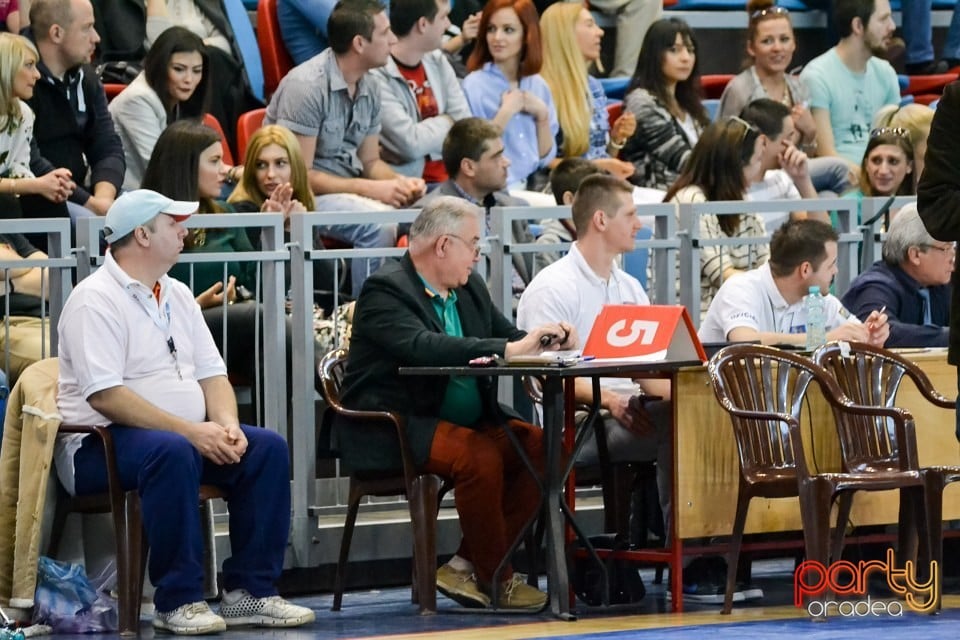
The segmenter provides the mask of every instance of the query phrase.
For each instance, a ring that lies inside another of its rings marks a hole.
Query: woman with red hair
[[[555,138],[559,128],[555,107],[548,86],[539,74],[542,63],[541,37],[537,12],[531,0],[490,0],[482,11],[477,42],[468,62],[470,73],[463,81],[463,89],[473,115],[491,120],[503,130],[504,154],[510,162],[508,170],[508,186],[513,189],[525,189],[530,177],[556,157]]]

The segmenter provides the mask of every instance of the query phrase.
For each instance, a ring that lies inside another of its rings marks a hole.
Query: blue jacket
[[[941,285],[929,287],[932,326],[923,324],[923,301],[917,291],[921,286],[899,266],[892,266],[881,260],[875,263],[856,278],[842,298],[842,305],[864,322],[871,312],[885,306],[891,333],[884,347],[946,347],[949,343],[951,285]]]

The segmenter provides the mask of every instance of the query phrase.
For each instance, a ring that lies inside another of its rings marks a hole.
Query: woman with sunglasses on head
[[[857,224],[862,222],[861,208],[863,198],[915,195],[915,182],[912,175],[914,168],[914,149],[907,129],[882,127],[871,131],[864,155],[861,163],[859,188],[848,193],[844,197],[858,199]],[[885,226],[896,214],[899,209],[890,209],[884,216]],[[837,228],[838,222],[835,211],[831,216],[834,227]]]
[[[694,34],[686,22],[675,17],[655,21],[645,35],[635,71],[627,90],[624,108],[634,114],[637,123],[636,132],[626,142],[621,156],[634,164],[636,173],[629,179],[638,186],[667,191],[683,168],[704,127],[709,124],[709,117],[700,97],[700,83]]]
[[[879,110],[875,116],[874,123],[875,128],[905,129],[913,147],[913,182],[915,188],[918,183],[923,171],[928,139],[935,111],[927,105],[913,103],[902,106],[889,105]]]
[[[808,164],[811,180],[817,192],[829,196],[842,194],[849,189],[851,176],[847,163],[836,157],[816,158],[816,125],[808,108],[809,93],[798,76],[788,73],[796,48],[796,42],[789,12],[786,8],[775,6],[774,0],[750,0],[747,5],[748,21],[746,49],[748,66],[728,83],[722,95],[718,113],[720,118],[739,115],[746,106],[756,99],[767,98],[780,102],[790,108],[797,136],[794,144],[810,157]]]
[[[622,179],[630,178],[635,169],[632,163],[618,159],[619,152],[636,129],[636,119],[632,112],[626,111],[610,126],[607,111],[608,101],[600,81],[588,74],[588,66],[599,63],[603,31],[583,4],[572,2],[554,3],[544,11],[541,21],[543,40],[544,61],[541,75],[549,87],[555,102],[560,126],[558,137],[558,156],[553,166],[564,158],[582,157],[591,161],[599,167]]]
[[[470,73],[463,81],[463,89],[472,114],[492,121],[503,130],[504,156],[511,162],[508,171],[508,188],[513,189],[526,189],[531,178],[540,170],[546,168],[556,155],[555,136],[560,128],[550,89],[539,74],[542,64],[541,38],[537,12],[531,0],[489,0],[481,13],[478,38],[468,62]]]
[[[667,192],[664,202],[689,203],[742,200],[750,183],[759,179],[765,140],[758,129],[737,116],[711,124],[703,131],[682,173]],[[728,278],[765,263],[769,253],[768,243],[745,243],[736,245],[706,246],[700,248],[701,284],[701,314],[705,312],[721,284]],[[703,239],[766,237],[766,231],[762,218],[755,214],[730,214],[720,215],[706,214],[699,217],[699,236]]]

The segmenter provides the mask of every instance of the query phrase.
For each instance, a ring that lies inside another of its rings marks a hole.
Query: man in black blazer
[[[399,376],[398,366],[462,366],[478,356],[536,354],[545,349],[573,348],[577,343],[576,329],[565,323],[543,325],[526,333],[518,329],[494,307],[484,282],[472,269],[480,257],[481,210],[461,198],[441,197],[427,205],[411,226],[408,253],[397,262],[389,262],[366,281],[357,302],[342,395],[343,404],[351,409],[392,411],[406,416],[409,445],[419,470],[453,479],[463,538],[458,554],[437,572],[438,589],[468,607],[488,606],[493,574],[509,546],[538,506],[539,494],[536,481],[522,463],[503,426],[508,424],[537,469],[542,468],[544,455],[540,429],[520,419],[518,415],[497,402],[490,378],[421,376]],[[341,418],[335,423],[340,451],[347,465],[356,470],[400,469],[401,464],[395,431]],[[538,610],[545,605],[547,595],[528,585],[508,567],[501,575],[499,607]]]
[[[923,172],[918,186],[917,201],[919,214],[931,236],[939,241],[954,242],[960,240],[960,82],[955,81],[946,87],[935,114],[928,139]],[[952,289],[950,316],[950,329],[948,363],[960,367],[960,288],[958,284],[958,270],[960,263],[956,263],[951,281]],[[957,436],[960,440],[960,404],[958,404],[957,427]],[[960,377],[958,377],[958,389],[960,389]]]

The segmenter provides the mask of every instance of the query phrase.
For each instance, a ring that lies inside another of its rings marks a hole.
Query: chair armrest
[[[897,407],[884,407],[854,404],[846,395],[841,400],[828,395],[828,399],[838,412],[849,414],[890,419],[894,422],[897,438],[900,448],[901,471],[918,470],[919,466],[915,422],[913,416],[908,410]]]

